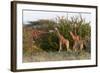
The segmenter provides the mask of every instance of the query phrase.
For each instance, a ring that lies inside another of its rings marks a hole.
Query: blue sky
[[[29,21],[36,21],[42,19],[50,19],[55,20],[55,19],[58,15],[59,17],[63,16],[67,17],[68,14],[68,19],[70,19],[70,17],[75,16],[79,16],[79,13],[74,13],[60,12],[52,12],[48,11],[50,12],[44,11],[30,11],[26,10],[28,11],[23,11],[23,22],[24,24],[28,24]],[[83,18],[87,21],[91,21],[91,14],[87,13],[81,13],[82,18]]]

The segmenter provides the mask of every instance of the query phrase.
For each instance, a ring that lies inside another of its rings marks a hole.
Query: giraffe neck
[[[61,35],[59,31],[57,29],[56,33],[57,31],[57,36],[60,38]]]

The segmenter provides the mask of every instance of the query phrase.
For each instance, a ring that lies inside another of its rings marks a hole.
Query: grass
[[[47,52],[39,48],[36,47],[32,49],[31,54],[28,54],[24,53],[23,58],[23,62],[38,62],[51,61],[58,61],[71,60],[81,60],[90,59],[90,55],[91,57],[90,53],[89,53],[85,51],[79,52],[80,53],[74,52],[73,52],[61,51],[62,52],[54,51],[56,52],[52,51]]]

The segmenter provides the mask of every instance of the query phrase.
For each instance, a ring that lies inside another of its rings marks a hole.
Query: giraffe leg
[[[62,44],[60,40],[59,45],[59,53],[62,49]]]
[[[69,43],[66,43],[66,48],[68,52],[69,49]]]
[[[74,51],[77,52],[78,52],[80,48],[80,44],[79,41],[75,41],[74,46]]]
[[[72,51],[69,49],[69,41],[67,41],[65,45],[66,46],[66,50],[70,52]]]
[[[68,43],[67,41],[66,46],[67,51],[71,52],[71,50],[69,48],[69,41]]]
[[[80,51],[84,50],[83,49],[83,43],[80,43]]]
[[[76,43],[74,43],[73,48],[74,52],[78,51],[76,49]]]

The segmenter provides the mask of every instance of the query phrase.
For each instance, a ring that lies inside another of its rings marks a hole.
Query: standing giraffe
[[[80,36],[76,35],[71,32],[70,31],[70,35],[71,35],[73,40],[74,40],[73,50],[78,51],[78,49],[81,50],[83,49],[83,42],[80,38]]]
[[[60,33],[58,29],[59,28],[54,28],[55,31],[58,37],[59,41],[59,53],[62,49],[62,45],[66,46],[67,51],[70,51],[69,46],[69,40],[64,38]]]

